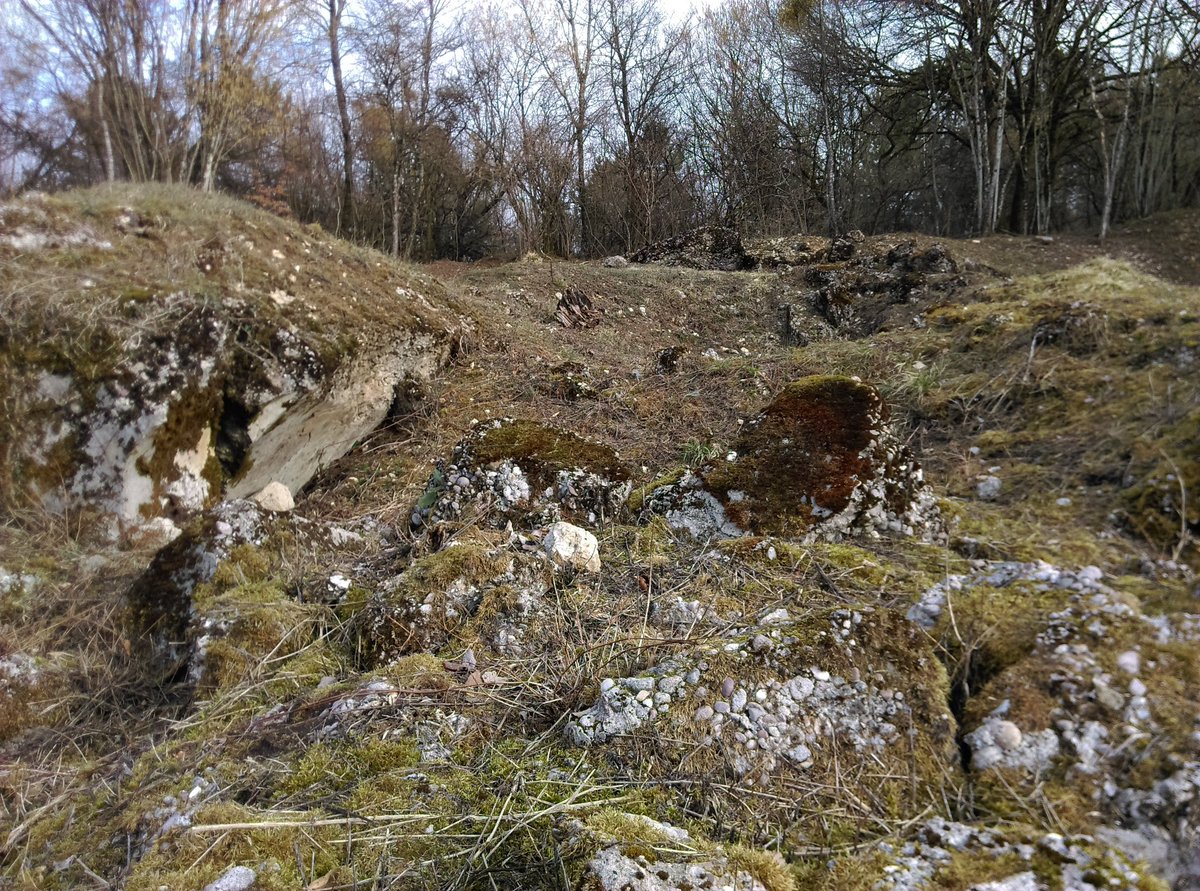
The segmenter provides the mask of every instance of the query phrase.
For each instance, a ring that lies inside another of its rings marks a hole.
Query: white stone
[[[295,508],[295,502],[291,492],[284,484],[273,480],[252,496],[251,500],[264,509],[273,512],[288,512]]]
[[[1140,670],[1140,654],[1134,650],[1127,650],[1117,657],[1117,666],[1124,672],[1131,675],[1137,675]]]
[[[972,891],[1041,891],[1042,887],[1034,872],[1024,872],[999,881],[986,882],[972,886]]]
[[[1002,720],[995,723],[992,730],[994,742],[1003,750],[1010,751],[1017,749],[1020,745],[1022,740],[1022,734],[1017,725],[1010,721]]]
[[[561,567],[572,567],[590,572],[598,572],[601,567],[598,542],[594,535],[584,529],[565,522],[557,522],[551,526],[543,542],[543,547],[553,563]]]
[[[987,501],[995,500],[1000,494],[1002,487],[1002,481],[996,476],[989,475],[982,478],[978,483],[976,489],[977,496],[980,500]]]
[[[205,886],[204,891],[249,891],[255,884],[258,875],[254,870],[244,866],[232,866],[222,876]]]

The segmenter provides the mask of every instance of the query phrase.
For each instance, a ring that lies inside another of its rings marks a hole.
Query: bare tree
[[[340,128],[342,172],[340,211],[337,223],[338,232],[344,227],[352,233],[355,228],[354,181],[354,153],[353,130],[349,110],[349,103],[342,68],[343,57],[340,42],[340,34],[348,0],[320,0],[324,12],[331,73],[333,81]]]
[[[569,133],[574,154],[575,180],[575,201],[578,227],[577,246],[582,253],[589,249],[590,235],[587,218],[587,141],[593,125],[592,107],[594,83],[594,62],[599,40],[599,0],[519,0],[528,28],[528,36],[536,51],[547,85],[557,99]]]

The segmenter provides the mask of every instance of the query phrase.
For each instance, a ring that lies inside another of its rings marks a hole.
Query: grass
[[[220,623],[209,678],[196,689],[166,685],[140,661],[121,594],[150,556],[145,550],[112,551],[87,535],[87,515],[56,519],[18,497],[0,534],[0,566],[39,575],[37,594],[0,597],[0,654],[29,653],[46,678],[10,714],[0,779],[0,880],[16,888],[101,887],[201,889],[235,862],[258,868],[263,888],[582,887],[593,854],[609,844],[654,863],[731,861],[772,890],[875,887],[930,816],[986,821],[999,836],[1023,844],[1049,829],[1090,830],[1096,821],[1069,776],[984,781],[961,770],[950,711],[952,688],[971,688],[958,714],[968,726],[1008,697],[1030,727],[1052,726],[1058,701],[1033,639],[1065,601],[1027,587],[969,592],[954,599],[955,623],[922,636],[902,618],[917,594],[981,557],[1100,565],[1147,614],[1171,617],[1195,608],[1187,576],[1155,560],[1194,561],[1192,447],[1197,393],[1184,361],[1200,335],[1197,292],[1107,260],[1010,282],[979,272],[959,291],[905,307],[927,326],[890,328],[863,340],[830,339],[791,282],[773,273],[720,274],[674,269],[522,264],[452,270],[451,301],[474,316],[476,337],[425,395],[312,482],[294,516],[271,524],[263,541],[234,553],[192,603]],[[438,289],[423,274],[220,198],[185,208],[174,190],[77,193],[48,203],[62,227],[77,219],[117,246],[109,253],[83,246],[15,260],[1,272],[9,341],[17,372],[33,361],[68,362],[96,380],[112,373],[137,325],[180,326],[191,311],[231,301],[312,332],[319,361],[339,354],[344,315],[390,331],[394,312],[426,312],[394,288]],[[919,455],[951,529],[947,546],[888,536],[802,546],[780,534],[707,546],[638,514],[646,492],[713,456],[792,381],[810,374],[857,375],[886,395],[902,434]],[[814,740],[814,768],[779,768],[758,785],[738,778],[731,750],[698,737],[690,699],[628,738],[586,749],[564,743],[563,722],[595,702],[603,679],[640,676],[669,659],[706,661],[706,676],[759,682],[824,668],[904,691],[915,711],[896,744],[868,757],[835,735]],[[598,576],[550,575],[533,555],[537,538],[465,530],[439,551],[413,536],[407,520],[431,470],[478,421],[506,416],[524,419],[490,444],[489,461],[516,451],[566,467],[586,459],[621,471],[635,486],[626,511],[596,524],[604,567]],[[1121,647],[1140,645],[1164,731],[1122,775],[1145,787],[1191,751],[1189,711],[1200,677],[1186,647],[1148,645],[1134,624],[1118,627],[1104,671]],[[963,889],[1021,870],[1009,860],[976,851],[957,855],[932,877],[932,888]],[[552,323],[553,293],[570,285],[595,295],[602,322],[590,330],[564,329]],[[787,652],[764,657],[723,647],[754,639],[756,618],[782,608],[789,613]],[[191,827],[156,838],[167,809],[187,796],[205,778]],[[777,343],[777,308],[787,301],[812,344],[795,350]],[[856,649],[840,646],[831,636],[844,609],[871,617]],[[161,241],[119,233],[116,207],[135,203]],[[362,616],[377,606],[404,639],[380,652]],[[1006,485],[997,502],[975,500],[974,482],[993,465]],[[458,582],[476,589],[468,610],[447,615],[445,592]],[[704,620],[675,625],[664,618],[676,600],[698,603]],[[658,374],[654,357],[665,347],[686,347],[674,374]],[[563,391],[562,368],[595,387],[596,398]],[[202,271],[214,231],[225,241],[220,270]],[[642,817],[687,828],[691,843],[665,837]],[[327,586],[335,571],[354,581],[340,602]],[[1037,873],[1052,887],[1059,867],[1037,854]],[[13,372],[0,396],[13,401],[25,380]],[[277,306],[267,286],[295,291],[295,301]],[[196,302],[163,300],[163,291],[193,294]]]

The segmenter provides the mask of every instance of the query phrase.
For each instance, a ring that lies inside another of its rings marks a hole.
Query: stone
[[[257,875],[255,871],[247,866],[232,866],[217,879],[204,887],[203,891],[249,891],[254,885],[257,880]]]
[[[645,247],[631,254],[628,259],[635,263],[655,263],[668,266],[680,266],[701,269],[733,272],[753,268],[754,262],[747,253],[737,232],[728,228],[708,225]]]
[[[581,887],[594,888],[598,891],[677,891],[684,888],[736,889],[740,891],[768,891],[764,884],[747,872],[737,869],[723,859],[717,861],[691,858],[680,862],[661,857],[650,867],[645,859],[624,854],[615,844],[598,852],[588,864],[584,881]]]
[[[613,255],[604,259],[602,265],[606,268],[625,268],[629,266],[629,261],[623,255]]]
[[[976,494],[979,499],[985,501],[995,501],[999,496],[1002,489],[1002,479],[992,475],[988,475],[980,479],[976,486]]]
[[[1022,734],[1017,725],[1010,721],[1003,720],[997,722],[993,729],[993,739],[1000,748],[1005,751],[1011,751],[1016,749],[1020,746],[1022,739]]]
[[[1119,711],[1123,709],[1125,702],[1123,695],[1119,692],[1097,678],[1093,684],[1096,700],[1105,707],[1113,711]]]
[[[920,466],[889,423],[889,407],[876,389],[852,377],[814,376],[791,382],[759,415],[744,425],[733,449],[736,459],[714,458],[672,486],[657,488],[647,499],[648,508],[665,516],[669,524],[698,536],[747,534],[836,539],[854,531],[891,531],[937,538],[942,526],[932,493],[925,484]]]
[[[1124,672],[1131,675],[1135,675],[1139,673],[1141,660],[1140,655],[1136,650],[1128,650],[1121,653],[1117,658],[1117,666]]]
[[[256,503],[265,510],[278,513],[288,512],[294,509],[295,503],[292,493],[285,485],[277,481],[272,481],[252,496],[250,500]]]
[[[552,525],[543,541],[543,547],[553,563],[560,567],[569,567],[589,572],[599,572],[601,568],[598,541],[592,533],[566,522],[559,522]]]
[[[1033,732],[1022,732],[1012,722],[993,713],[974,730],[963,737],[971,750],[971,769],[981,772],[996,767],[1025,770],[1034,773],[1044,769],[1060,754],[1059,736],[1051,729]]]

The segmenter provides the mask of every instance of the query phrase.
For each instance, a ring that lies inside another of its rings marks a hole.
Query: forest
[[[469,260],[537,252],[566,258],[619,254],[707,223],[731,226],[748,235],[918,230],[942,236],[1089,231],[1103,239],[1114,223],[1200,203],[1200,10],[1189,0],[718,0],[688,8],[651,0],[17,0],[6,4],[0,40],[0,194],[59,190],[111,181],[176,182],[243,197],[271,210],[410,260]]]

